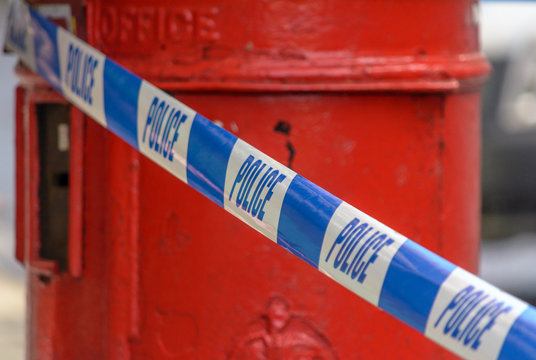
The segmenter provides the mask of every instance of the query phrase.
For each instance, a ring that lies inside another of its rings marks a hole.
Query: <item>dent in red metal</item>
[[[79,26],[79,34],[87,33],[87,40],[115,60],[157,84],[209,118],[220,121],[224,127],[317,184],[407,236],[470,271],[477,271],[479,186],[479,87],[489,67],[478,51],[477,24],[472,17],[474,1],[425,2],[403,1],[255,1],[235,3],[220,1],[153,1],[85,0],[86,26]],[[69,250],[83,256],[80,264],[73,260],[73,273],[54,273],[48,279],[29,273],[29,358],[80,359],[108,358],[113,359],[273,359],[299,357],[325,359],[407,359],[455,357],[414,331],[367,303],[264,238],[142,156],[94,122],[87,119],[83,139],[83,156],[72,164],[83,185],[81,226],[83,247]],[[41,93],[42,83],[24,72],[21,81],[29,99]],[[29,180],[36,171],[18,160],[19,171]],[[25,186],[17,201],[31,196],[31,187]],[[18,224],[31,217],[31,209],[26,208]],[[73,131],[81,122],[73,116]],[[277,130],[279,123],[286,123],[284,132]]]

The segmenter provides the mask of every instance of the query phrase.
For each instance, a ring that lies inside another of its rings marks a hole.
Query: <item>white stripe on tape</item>
[[[144,80],[141,85],[138,100],[137,123],[138,144],[139,151],[186,183],[187,180],[187,154],[190,131],[196,112],[151,84]]]
[[[296,173],[238,138],[232,150],[226,171],[224,201],[224,208],[275,242],[277,241],[277,232],[282,203],[289,186],[296,174]]]
[[[406,241],[405,237],[348,204],[343,202],[337,209],[331,219],[325,234],[319,261],[319,270],[373,304],[378,305],[381,290],[389,266],[395,254],[402,244]]]
[[[516,318],[527,308],[527,304],[489,284],[460,268],[456,268],[443,283],[436,297],[426,325],[425,335],[463,357],[473,359],[496,359],[502,347],[503,342]]]
[[[102,125],[106,126],[104,107],[103,76],[103,72],[105,63],[105,55],[80,40],[67,31],[62,28],[58,28],[57,38],[61,79],[61,84],[63,95]]]

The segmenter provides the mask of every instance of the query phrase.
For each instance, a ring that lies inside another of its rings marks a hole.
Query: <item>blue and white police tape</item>
[[[408,324],[446,348],[468,359],[536,359],[536,309],[487,283],[427,250],[327,192],[211,122],[190,108],[120,66],[67,31],[52,24],[23,2],[13,1],[9,12],[6,46],[19,54],[24,64],[41,75],[59,92],[88,115],[165,169],[261,233],[358,295]]]

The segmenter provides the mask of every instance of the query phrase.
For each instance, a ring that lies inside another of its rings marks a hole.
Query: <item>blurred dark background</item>
[[[481,29],[482,49],[494,69],[482,93],[482,235],[481,276],[496,285],[536,305],[536,77],[536,2],[486,1],[481,4]]]

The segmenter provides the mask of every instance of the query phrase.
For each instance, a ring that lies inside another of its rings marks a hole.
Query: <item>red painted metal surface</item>
[[[488,68],[478,49],[475,2],[471,1],[209,1],[84,1],[85,18],[78,16],[78,33],[115,60],[168,91],[209,118],[221,121],[224,127],[344,200],[466,269],[476,272],[479,234],[479,87]],[[63,101],[32,76],[19,69],[24,90],[18,90],[17,131],[17,255],[28,267],[29,307],[28,357],[32,359],[387,359],[454,358],[421,335],[362,300],[269,241],[143,157],[94,122],[72,109],[71,145],[79,148],[71,154],[69,268],[62,273],[46,267],[34,252],[39,243],[36,149],[34,103]],[[281,122],[288,124],[288,133],[276,130]]]

